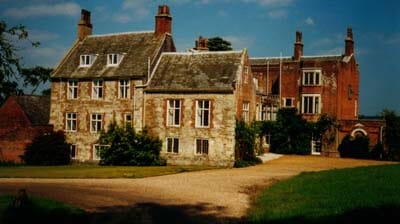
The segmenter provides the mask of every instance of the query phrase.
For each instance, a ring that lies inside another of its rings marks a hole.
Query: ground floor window
[[[71,144],[70,147],[70,157],[71,159],[75,159],[77,155],[77,148],[75,144]]]
[[[196,139],[196,154],[208,154],[209,150],[209,140],[207,139]]]
[[[172,137],[168,137],[170,138],[167,138],[167,152],[170,153],[179,153],[179,138]]]
[[[93,153],[92,158],[93,160],[97,160],[97,161],[101,159],[100,154],[101,149],[111,147],[108,145],[104,145],[96,144],[94,145],[93,146]]]
[[[311,144],[312,154],[316,155],[320,155],[322,151],[322,147],[321,140],[320,136],[315,136],[313,135],[311,140]]]

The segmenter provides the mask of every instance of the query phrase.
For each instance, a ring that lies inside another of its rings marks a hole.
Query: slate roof
[[[50,96],[38,96],[29,95],[25,96],[14,96],[16,102],[20,105],[22,109],[29,119],[32,125],[48,125],[49,121],[50,105]]]
[[[102,35],[89,35],[82,41],[77,41],[57,67],[52,74],[51,78],[110,78],[127,77],[134,78],[147,76],[148,70],[148,57],[154,64],[154,60],[159,53],[161,47],[165,40],[172,41],[172,37],[168,34],[160,35],[156,35],[152,32],[136,32],[118,33]],[[113,53],[125,55],[118,67],[113,67],[107,66],[107,55]],[[80,55],[91,55],[93,54],[97,56],[93,64],[89,67],[80,67]]]
[[[281,58],[277,57],[273,57],[255,58],[250,58],[250,64],[253,65],[266,65],[268,61],[269,63],[270,64],[279,64],[281,59],[282,59],[282,63],[286,63],[295,62],[292,57],[288,57],[286,56]],[[345,57],[341,55],[322,55],[318,56],[303,56],[299,59],[302,61],[345,61],[346,57]]]
[[[211,52],[197,52],[175,53],[163,53],[153,73],[148,86],[145,90],[147,92],[209,92],[233,92],[233,83],[237,76],[237,74],[241,72],[245,50],[241,51]]]

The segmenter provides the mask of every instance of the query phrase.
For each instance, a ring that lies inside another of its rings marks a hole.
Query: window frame
[[[76,159],[77,157],[77,145],[75,144],[71,144],[70,147],[70,158],[72,159]],[[73,152],[75,153],[72,153]]]
[[[306,69],[302,71],[302,85],[305,86],[321,86],[322,84],[322,70],[320,69]]]
[[[210,147],[210,143],[209,139],[201,138],[196,138],[195,141],[195,154],[198,155],[209,155]],[[200,148],[197,147],[200,145]],[[207,146],[206,148],[204,147]]]
[[[211,107],[212,101],[207,99],[200,99],[195,101],[196,105],[195,123],[195,127],[198,128],[209,128],[211,123]],[[208,102],[208,106],[206,109],[205,104],[207,102]],[[207,125],[204,124],[207,123]],[[200,104],[201,102],[201,106]]]
[[[242,117],[243,121],[248,122],[250,119],[250,102],[246,101],[244,101],[242,107]]]
[[[124,113],[124,127],[127,128],[128,128],[128,126],[131,128],[133,128],[133,116],[131,112],[128,112]],[[131,118],[129,121],[127,118],[127,116],[130,116]]]
[[[103,99],[104,97],[104,80],[102,79],[96,79],[92,80],[92,99],[97,100]],[[101,85],[99,85],[99,82],[101,82]],[[100,90],[102,91],[99,91]]]
[[[65,116],[65,131],[68,132],[77,132],[78,116],[79,115],[75,112],[67,112]],[[69,116],[70,115],[72,116]],[[73,116],[74,115],[76,116]]]
[[[110,67],[114,67],[119,65],[122,60],[123,56],[122,54],[112,53],[108,54],[107,55],[107,66]]]
[[[301,99],[301,113],[304,114],[311,114],[309,115],[317,114],[321,114],[321,109],[322,109],[321,105],[322,105],[321,95],[319,94],[302,94]],[[309,99],[311,99],[311,103],[310,101]],[[311,112],[310,110],[311,107]]]
[[[78,99],[78,89],[79,83],[78,85],[78,80],[73,79],[69,79],[67,82],[67,99]],[[72,84],[74,85],[71,85]]]
[[[167,137],[166,140],[166,152],[170,154],[179,154],[180,148],[180,141],[179,137]]]
[[[166,126],[169,127],[180,127],[181,123],[181,116],[182,100],[178,99],[168,99],[167,102]],[[173,105],[171,107],[171,101]],[[179,106],[177,106],[177,103],[179,103]]]
[[[100,132],[103,128],[103,114],[99,113],[91,113],[90,116],[90,132],[92,133],[96,133]],[[96,116],[95,118],[93,117]]]
[[[92,66],[97,57],[96,55],[90,54],[82,54],[84,55],[80,55],[80,62],[79,66],[82,67],[88,67]]]
[[[110,147],[110,145],[94,144],[93,143],[92,152],[92,160],[95,161],[100,161],[101,159],[100,154],[98,153],[101,148],[106,147]]]
[[[284,98],[283,99],[283,107],[288,108],[294,107],[294,98],[292,97],[286,97]],[[290,105],[287,105],[288,100],[291,102]]]
[[[121,99],[129,99],[131,98],[130,89],[130,80],[128,79],[120,79],[118,82],[118,98]],[[120,83],[123,82],[125,83]]]

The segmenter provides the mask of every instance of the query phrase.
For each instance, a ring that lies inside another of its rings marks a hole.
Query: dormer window
[[[80,67],[90,67],[92,65],[96,58],[96,55],[81,55],[80,58]]]
[[[108,54],[107,57],[107,66],[118,66],[121,61],[123,57],[123,55],[121,54]]]

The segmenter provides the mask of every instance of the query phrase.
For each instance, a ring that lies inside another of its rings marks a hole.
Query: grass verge
[[[276,183],[262,193],[255,201],[249,216],[250,221],[256,223],[355,223],[369,223],[376,222],[381,223],[392,219],[396,220],[400,220],[400,165],[386,165],[384,166],[375,166],[317,172],[303,173],[291,179]]]
[[[18,166],[0,167],[0,178],[139,178],[172,174],[184,172],[197,171],[211,169],[215,169],[215,167],[189,166],[164,166],[144,167],[122,166],[109,166],[87,165],[73,165],[71,166]]]
[[[87,220],[87,215],[83,210],[69,206],[60,202],[42,198],[30,197],[24,204],[17,208],[12,206],[14,197],[9,195],[2,195],[0,198],[0,223],[63,223],[85,223]]]

